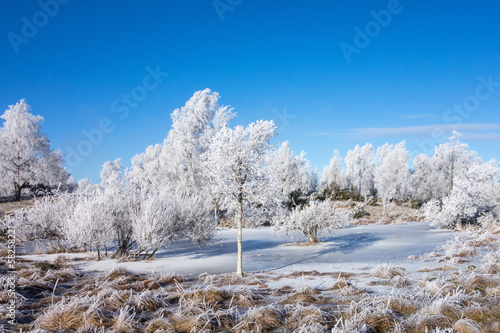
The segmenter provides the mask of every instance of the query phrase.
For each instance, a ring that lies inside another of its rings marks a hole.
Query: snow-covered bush
[[[286,234],[293,232],[300,232],[313,243],[319,242],[319,237],[327,235],[338,229],[348,225],[350,218],[350,214],[349,210],[342,208],[335,208],[331,201],[311,201],[308,205],[302,208],[299,207],[295,209],[287,216],[278,217],[274,219],[274,230],[279,233]]]
[[[36,199],[32,207],[20,209],[11,214],[5,218],[4,224],[15,227],[17,238],[24,241],[34,241],[49,240],[54,247],[64,247],[64,238],[61,229],[69,215],[73,211],[75,203],[75,198],[73,195],[64,193],[53,197],[48,197]]]
[[[483,228],[487,228],[492,227],[499,224],[498,216],[492,211],[490,211],[483,214],[478,218],[478,222]]]
[[[351,214],[352,218],[356,219],[364,217],[367,214],[365,210],[366,206],[366,203],[362,202],[357,202],[359,203],[352,202],[351,205],[353,209],[352,213]]]
[[[95,248],[98,254],[98,261],[100,258],[100,250],[106,247],[112,240],[112,212],[109,208],[108,198],[102,190],[90,195],[82,195],[78,196],[73,211],[64,221],[60,228],[61,233],[67,243],[72,247],[89,250]]]
[[[207,201],[200,196],[186,195],[170,195],[164,194],[143,199],[140,206],[133,211],[131,225],[133,238],[137,243],[138,247],[133,251],[132,255],[136,258],[150,258],[154,256],[159,247],[163,246],[169,242],[174,242],[186,238],[200,245],[207,242],[212,238],[215,228],[215,221],[213,217],[210,213],[210,206]]]

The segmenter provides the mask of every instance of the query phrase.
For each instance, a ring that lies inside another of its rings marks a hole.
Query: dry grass
[[[396,267],[391,267],[386,264],[384,264],[374,268],[370,273],[370,275],[381,279],[391,279],[398,276],[404,276],[405,274],[405,270],[404,268]]]
[[[285,327],[291,331],[299,331],[306,332],[318,330],[324,332],[327,328],[335,319],[330,315],[318,308],[313,306],[308,306],[296,305],[286,309]]]
[[[187,280],[185,277],[171,273],[161,273],[159,274],[152,274],[148,275],[147,279],[144,281],[146,284],[155,282],[159,284],[168,285],[175,285],[179,283],[186,282]],[[151,285],[155,286],[155,283]]]
[[[438,329],[443,329],[452,327],[453,323],[451,319],[443,315],[439,314],[430,314],[424,315],[418,314],[414,314],[408,320],[410,324],[409,327],[409,333],[426,333]]]
[[[136,311],[141,312],[154,312],[159,309],[169,304],[166,301],[159,297],[151,290],[146,290],[139,293],[135,293],[131,295],[128,300],[133,306]]]
[[[128,307],[124,307],[126,308],[121,308],[117,317],[113,319],[113,324],[112,328],[114,333],[133,333],[137,332],[137,328],[133,320],[135,313],[130,313],[130,311]]]
[[[226,292],[225,290],[210,286],[205,288],[201,288],[190,291],[183,291],[183,294],[179,302],[183,302],[190,301],[199,304],[208,304],[215,308],[220,308],[223,302],[231,298],[231,295]]]
[[[172,325],[171,321],[165,318],[157,318],[148,322],[148,324],[146,328],[145,329],[145,333],[154,333],[160,331],[158,332],[169,333],[175,333],[175,329],[173,323]]]
[[[243,330],[247,331],[258,332],[270,332],[282,326],[283,320],[283,315],[280,309],[279,309],[273,305],[267,305],[269,306],[262,307],[250,308],[242,317],[240,321],[234,328],[234,330],[239,331]]]
[[[463,284],[464,289],[468,292],[479,291],[485,293],[488,287],[496,287],[500,284],[498,278],[490,275],[480,274],[474,274],[467,278]]]
[[[250,308],[260,304],[264,301],[264,296],[256,290],[247,288],[246,289],[242,289],[235,292],[231,295],[229,304],[234,306]],[[229,300],[229,294],[228,297]]]
[[[403,315],[410,315],[418,311],[420,307],[417,302],[413,300],[406,297],[396,295],[392,296],[384,296],[379,299],[394,311]]]
[[[96,303],[91,300],[84,298],[75,298],[68,301],[63,300],[50,307],[50,308],[35,321],[35,327],[38,328],[51,331],[76,330],[89,324],[98,324],[102,325],[104,318],[101,317],[97,307]]]
[[[134,274],[130,271],[124,267],[119,266],[119,267],[114,268],[111,272],[107,274],[105,278],[110,280],[114,280],[118,283],[128,283],[140,281],[144,280],[140,275]]]
[[[460,319],[453,325],[453,329],[458,332],[461,333],[482,333],[484,332],[478,324],[474,321],[470,319]]]

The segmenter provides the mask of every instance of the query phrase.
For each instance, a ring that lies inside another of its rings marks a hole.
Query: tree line
[[[320,179],[313,171],[303,152],[296,156],[287,142],[275,142],[276,126],[272,121],[257,121],[246,126],[231,127],[230,123],[235,115],[233,108],[219,104],[220,94],[207,89],[196,92],[184,106],[172,112],[172,127],[162,143],[150,146],[132,159],[130,168],[123,168],[120,159],[104,163],[99,185],[83,178],[75,185],[63,165],[62,153],[50,149],[50,142],[39,129],[43,118],[31,114],[25,99],[10,107],[3,116],[4,123],[0,130],[0,192],[13,194],[18,200],[23,191],[36,185],[59,188],[56,195],[38,199],[32,208],[19,210],[5,219],[2,224],[16,224],[21,238],[28,240],[42,240],[59,249],[96,249],[99,258],[110,250],[114,258],[143,259],[153,258],[160,247],[185,239],[201,245],[211,241],[219,220],[234,222],[238,229],[238,254],[237,273],[242,275],[242,227],[271,223],[277,232],[301,231],[310,241],[317,242],[320,234],[345,226],[353,216],[351,211],[336,206],[335,201],[349,199],[367,203],[381,201],[387,217],[389,202],[411,200],[415,206],[420,206],[433,224],[442,227],[452,227],[466,223],[497,223],[500,194],[498,178],[500,170],[496,161],[484,162],[460,140],[460,133],[454,132],[449,141],[438,146],[433,156],[421,155],[415,157],[410,168],[410,155],[403,142],[395,145],[386,144],[376,149],[370,143],[350,149],[343,159],[336,150]]]

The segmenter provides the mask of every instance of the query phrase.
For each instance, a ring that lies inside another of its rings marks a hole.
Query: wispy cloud
[[[399,137],[405,138],[408,137],[430,137],[438,133],[451,134],[454,129],[463,133],[465,139],[476,141],[500,141],[500,124],[470,123],[464,124],[440,124],[419,126],[399,127],[385,127],[359,128],[336,131],[337,132],[319,132],[313,133],[313,135],[324,136],[345,136],[351,138],[376,138]]]
[[[423,119],[428,119],[437,118],[441,116],[438,114],[405,114],[403,115],[399,115],[399,118],[402,119],[408,120]]]

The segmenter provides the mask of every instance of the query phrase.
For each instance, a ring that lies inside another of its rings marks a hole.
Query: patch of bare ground
[[[34,203],[35,199],[31,198],[25,199],[19,201],[15,201],[14,202],[13,197],[4,197],[0,196],[0,219],[2,219],[7,215],[8,215],[16,210],[28,207],[31,207]]]
[[[381,224],[401,223],[408,222],[418,222],[423,221],[423,215],[419,209],[413,208],[411,204],[407,202],[401,203],[390,203],[388,209],[388,216],[384,216],[383,205],[379,202],[375,205],[366,205],[364,209],[365,215],[362,217],[354,219],[353,224],[356,225]]]

